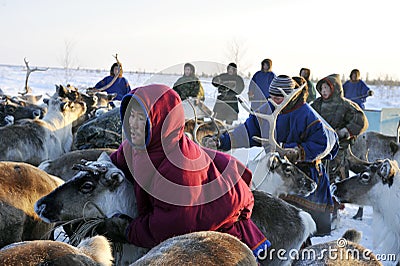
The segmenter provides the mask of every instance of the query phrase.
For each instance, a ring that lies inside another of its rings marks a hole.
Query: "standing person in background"
[[[266,102],[269,95],[269,87],[275,75],[272,71],[272,59],[264,59],[261,63],[261,70],[257,71],[253,76],[249,86],[248,94],[249,100],[251,103],[251,109],[255,110],[264,103]]]
[[[349,176],[347,160],[345,159],[349,145],[353,144],[356,138],[368,129],[368,122],[364,113],[358,105],[344,97],[339,74],[332,74],[318,81],[317,85],[317,89],[321,96],[314,101],[311,105],[332,127],[337,133],[339,137],[340,149],[334,161],[328,168],[331,182],[335,182],[337,176],[341,181]]]
[[[89,89],[92,91],[106,91],[108,95],[109,94],[113,93],[117,93],[115,100],[121,101],[124,95],[126,95],[131,89],[129,83],[127,79],[123,77],[123,71],[121,63],[117,62],[111,66],[110,73],[110,75],[106,77],[97,83],[93,89]]]
[[[353,69],[350,74],[350,80],[346,81],[343,85],[344,95],[344,97],[356,103],[361,107],[364,111],[365,107],[364,103],[366,102],[366,98],[373,95],[373,91],[365,84],[365,82],[360,79],[360,71],[357,69]]]
[[[244,89],[244,82],[242,77],[237,74],[237,65],[234,63],[230,63],[227,67],[227,73],[223,73],[213,78],[212,81],[213,86],[217,87],[218,91],[218,97],[213,110],[216,114],[216,118],[221,120],[225,120],[227,124],[232,124],[234,120],[237,120],[239,111],[238,104],[238,100],[236,96],[241,94]]]
[[[318,81],[317,85],[317,89],[321,96],[314,101],[311,106],[335,129],[339,137],[339,142],[340,146],[338,154],[333,161],[327,162],[327,167],[331,184],[337,180],[335,179],[343,180],[349,176],[349,167],[347,159],[347,151],[352,144],[354,144],[355,139],[368,128],[368,121],[362,109],[355,103],[343,97],[343,90],[341,83],[340,76],[337,74],[332,74]],[[362,217],[362,207],[353,218],[357,219]],[[337,218],[337,212],[338,204],[335,204],[333,219]]]
[[[204,91],[204,90],[200,81],[196,75],[195,74],[195,68],[193,64],[187,63],[184,66],[184,72],[183,76],[178,79],[173,86],[173,89],[177,92],[180,97],[182,101],[190,97],[195,98],[197,98],[203,101],[205,100]]]
[[[310,69],[306,68],[301,68],[299,75],[305,79],[307,81],[308,91],[307,103],[310,103],[316,99],[316,90],[314,86],[313,82],[311,82],[310,77]]]

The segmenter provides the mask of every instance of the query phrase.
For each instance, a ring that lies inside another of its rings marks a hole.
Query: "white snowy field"
[[[60,84],[65,85],[70,84],[82,90],[89,87],[93,87],[96,83],[108,74],[108,71],[92,70],[69,70],[68,72],[63,69],[55,69],[53,68],[46,71],[38,71],[31,73],[29,80],[29,85],[32,89],[33,95],[41,95],[52,94],[55,89],[55,84]],[[364,207],[364,215],[362,221],[354,220],[350,218],[356,213],[358,206],[347,204],[345,209],[339,212],[339,220],[331,235],[324,237],[314,237],[311,242],[315,243],[336,240],[348,229],[354,228],[362,232],[362,236],[361,244],[378,254],[380,250],[374,250],[373,246],[372,231],[372,208],[368,207]],[[26,72],[23,66],[12,66],[0,65],[0,88],[5,94],[14,95],[23,90],[25,81]],[[369,109],[379,110],[383,108],[398,108],[400,100],[400,88],[396,87],[372,86],[371,87],[375,94],[367,99],[366,108]],[[156,75],[125,72],[123,77],[127,78],[132,88],[152,82],[161,83],[171,86],[180,77],[176,75]],[[206,99],[206,104],[212,109],[215,102],[217,92],[211,83],[211,78],[201,79],[205,91]],[[244,162],[253,158],[261,149],[255,148],[245,150],[243,149],[232,151],[232,154]],[[243,122],[247,118],[248,114],[242,107],[239,114],[239,122]],[[242,96],[247,99],[247,89],[249,80],[245,80],[246,86]],[[387,261],[383,264],[391,265]]]

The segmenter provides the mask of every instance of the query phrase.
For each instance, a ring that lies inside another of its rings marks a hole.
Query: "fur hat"
[[[229,63],[227,67],[227,71],[230,67],[232,67],[236,69],[237,69],[237,64],[233,62],[231,63]]]
[[[184,68],[189,67],[194,75],[195,72],[195,66],[193,64],[189,63],[185,63],[184,66]]]
[[[296,87],[296,82],[290,77],[286,75],[279,75],[273,79],[270,85],[269,90],[270,95],[279,96],[284,96],[278,88],[283,89],[284,92],[288,94]]]

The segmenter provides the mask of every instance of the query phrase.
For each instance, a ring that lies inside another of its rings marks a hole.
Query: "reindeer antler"
[[[81,164],[74,164],[73,166],[73,170],[86,171],[91,172],[97,175],[97,174],[102,173],[106,173],[108,170],[108,168],[104,165],[96,163],[92,163],[88,162],[89,163]]]
[[[25,82],[25,92],[19,92],[19,94],[24,95],[25,95],[32,92],[31,88],[28,85],[28,80],[31,73],[35,71],[46,71],[50,68],[42,69],[40,69],[36,67],[32,69],[29,67],[29,63],[25,56],[24,60],[27,70],[27,72]]]
[[[207,106],[201,101],[200,100],[198,104],[200,108],[206,115],[208,115],[211,120],[212,124],[214,124],[215,127],[217,131],[217,133],[214,137],[219,138],[221,135],[221,131],[217,122],[221,122],[219,123],[224,126],[226,131],[228,131],[228,129],[226,128],[224,123],[220,120],[216,118],[215,119],[216,113],[207,108]],[[194,141],[199,144],[202,145],[202,144],[198,142],[197,137],[197,132],[201,125],[205,124],[203,121],[203,123],[199,125],[197,122],[197,114],[193,105],[189,100],[189,103],[193,109],[195,116],[195,126],[193,130]]]
[[[276,120],[278,115],[287,105],[290,101],[292,99],[302,91],[306,84],[305,83],[298,88],[293,90],[288,95],[282,88],[277,88],[282,94],[284,98],[283,102],[279,104],[276,103],[270,99],[267,100],[274,105],[275,109],[271,114],[264,114],[253,111],[248,105],[242,97],[238,97],[239,101],[246,110],[251,114],[257,117],[269,121],[269,138],[263,138],[255,136],[251,137],[255,140],[261,143],[269,143],[271,147],[271,151],[277,151],[280,155],[284,155],[284,150],[277,142],[275,138],[275,134]]]

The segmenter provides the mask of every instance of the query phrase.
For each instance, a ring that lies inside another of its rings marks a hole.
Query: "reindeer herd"
[[[258,265],[249,248],[234,237],[218,232],[197,232],[171,238],[150,250],[126,244],[115,243],[110,239],[90,234],[97,221],[121,212],[135,218],[137,213],[132,184],[125,179],[122,171],[114,166],[108,156],[122,141],[122,128],[118,108],[111,109],[108,104],[114,97],[103,93],[83,93],[72,87],[56,86],[55,93],[38,105],[20,97],[1,95],[0,112],[0,265],[58,265],[61,261],[69,265],[190,265]],[[270,141],[277,152],[264,153],[258,160],[247,163],[254,175],[253,193],[255,200],[252,219],[273,244],[261,264],[274,265],[290,265],[292,260],[282,259],[275,250],[300,250],[302,245],[317,229],[310,215],[280,199],[279,195],[292,194],[307,196],[316,189],[317,184],[280,153],[279,146],[272,137]],[[355,155],[349,153],[349,162],[352,170],[356,175],[331,186],[336,198],[341,202],[372,206],[374,211],[374,247],[381,253],[400,255],[400,211],[395,202],[400,198],[400,187],[398,162],[398,144],[392,140],[382,140],[382,145],[375,145],[375,140],[361,141],[372,138],[369,131],[354,146]],[[223,130],[229,130],[224,123],[213,118],[212,112],[201,103],[188,99],[184,104],[195,116],[187,115],[185,133],[201,146],[203,136],[217,134]],[[53,240],[61,224],[69,236],[62,242]],[[69,224],[88,226],[85,233],[70,232],[78,228]],[[281,108],[276,108],[272,116],[264,118],[273,122]],[[294,265],[311,265],[297,260]],[[354,258],[348,265],[360,263]],[[372,261],[370,265],[380,265],[379,261]],[[354,249],[361,249],[360,245],[354,245]]]

